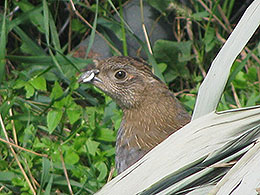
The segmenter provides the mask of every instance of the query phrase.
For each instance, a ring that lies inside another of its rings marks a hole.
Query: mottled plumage
[[[166,85],[153,75],[150,66],[143,61],[134,58],[126,57],[112,57],[107,59],[95,62],[95,64],[91,68],[80,77],[79,82],[90,82],[99,88],[107,94],[120,106],[123,111],[123,118],[117,135],[116,148],[116,167],[119,174],[141,158],[154,147],[164,140],[170,135],[190,121],[190,116],[183,108]]]

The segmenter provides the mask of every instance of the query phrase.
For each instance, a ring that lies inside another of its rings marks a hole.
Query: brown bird
[[[143,61],[135,58],[127,57],[112,57],[104,60],[95,61],[95,65],[87,69],[90,69],[82,74],[78,81],[81,83],[91,83],[103,91],[108,95],[120,106],[123,111],[123,116],[121,124],[117,134],[116,147],[116,166],[118,173],[120,173],[136,162],[157,145],[165,139],[190,121],[190,116],[184,109],[165,84],[158,79],[152,72],[150,66]]]

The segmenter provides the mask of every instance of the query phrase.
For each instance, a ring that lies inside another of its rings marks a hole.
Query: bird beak
[[[99,70],[97,69],[94,69],[87,71],[82,74],[78,80],[79,83],[87,83],[95,81],[102,82],[100,78],[97,77],[98,73],[99,75]]]

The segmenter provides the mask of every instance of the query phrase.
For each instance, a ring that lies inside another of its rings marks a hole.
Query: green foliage
[[[178,77],[186,78],[186,80],[189,76],[189,72],[187,68],[187,62],[193,58],[191,55],[191,41],[183,42],[177,42],[165,40],[159,40],[155,42],[154,49],[154,55],[157,61],[163,63],[167,64],[169,67],[168,71],[164,73],[165,79],[167,83],[172,81]]]
[[[216,37],[216,31],[225,39],[229,33],[218,23],[213,20],[213,14],[222,20],[220,12],[215,8],[217,4],[212,5],[212,13],[207,12],[200,3],[195,2],[192,10],[172,0],[167,1],[147,0],[175,32],[174,40],[158,40],[152,45],[153,55],[148,53],[148,48],[126,24],[122,19],[122,11],[117,9],[124,5],[125,1],[112,1],[92,2],[90,6],[77,2],[76,7],[79,13],[94,26],[93,30],[71,12],[67,10],[69,6],[69,1],[51,1],[5,0],[5,8],[0,13],[0,113],[10,141],[15,143],[29,150],[49,156],[44,157],[14,148],[31,183],[36,186],[38,194],[52,194],[58,191],[65,194],[70,193],[64,171],[66,168],[73,192],[80,194],[92,194],[102,187],[106,182],[110,171],[114,165],[116,132],[120,124],[122,113],[111,99],[94,87],[89,85],[79,86],[76,78],[82,68],[91,63],[92,59],[78,58],[73,56],[71,51],[89,34],[90,40],[85,53],[89,53],[98,29],[110,44],[112,52],[116,55],[127,54],[126,33],[137,40],[147,54],[148,62],[153,66],[155,74],[163,80],[175,91],[181,91],[178,97],[191,113],[195,103],[197,91],[206,71],[222,44]],[[260,100],[259,91],[259,66],[251,56],[259,56],[259,46],[253,40],[250,46],[251,52],[247,57],[240,58],[234,63],[229,80],[218,109],[222,110],[238,106],[235,93],[238,97],[239,103],[243,106],[259,104]],[[14,158],[7,144],[0,142],[0,183],[3,188],[2,193],[11,194],[32,194],[32,189]],[[110,30],[123,43],[124,51],[119,51],[107,34],[106,29]],[[224,1],[224,13],[229,19],[234,8]],[[113,12],[119,13],[121,19],[120,23],[111,16]],[[178,19],[181,32],[177,32],[175,24]],[[1,126],[0,137],[6,140],[5,134]],[[193,34],[193,38],[184,29],[188,28]],[[68,18],[72,20],[70,25],[65,25]],[[192,23],[192,27],[187,25],[188,21]],[[64,159],[65,168],[61,165]],[[179,17],[174,18],[172,13]],[[231,83],[235,89],[231,88]]]

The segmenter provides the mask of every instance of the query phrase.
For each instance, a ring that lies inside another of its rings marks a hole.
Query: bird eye
[[[121,70],[119,72],[118,70],[115,74],[115,77],[118,79],[124,79],[126,76],[126,72]]]

